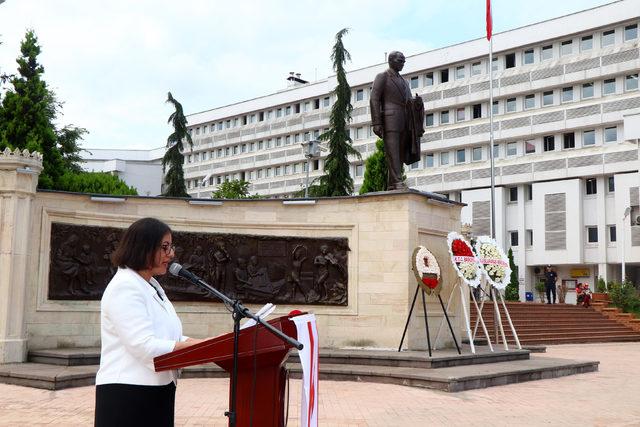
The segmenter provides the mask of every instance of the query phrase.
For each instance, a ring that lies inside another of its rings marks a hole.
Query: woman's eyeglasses
[[[163,244],[162,246],[161,244],[161,248],[167,256],[168,255],[173,251],[174,253],[176,248],[175,244]]]

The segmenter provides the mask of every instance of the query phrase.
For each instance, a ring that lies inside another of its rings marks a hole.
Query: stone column
[[[0,363],[25,362],[27,355],[27,335],[25,318],[26,290],[26,271],[28,267],[30,255],[36,248],[28,248],[32,224],[32,207],[36,192],[38,177],[42,169],[42,155],[36,152],[30,154],[27,150],[22,151],[5,149],[0,155]]]

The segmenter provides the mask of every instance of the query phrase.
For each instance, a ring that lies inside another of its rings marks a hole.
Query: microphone
[[[169,267],[169,271],[172,275],[181,277],[189,280],[195,283],[199,283],[201,280],[200,278],[186,269],[182,267],[182,265],[178,263],[174,262]]]

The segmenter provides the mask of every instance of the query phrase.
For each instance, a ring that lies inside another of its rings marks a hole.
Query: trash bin
[[[530,302],[534,300],[532,292],[525,292],[525,298],[527,302]]]

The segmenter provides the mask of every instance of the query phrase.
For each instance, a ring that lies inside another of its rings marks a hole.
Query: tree
[[[81,173],[83,169],[79,166],[82,159],[79,153],[83,150],[79,146],[79,142],[84,134],[89,132],[85,129],[68,125],[57,131],[58,146],[61,154],[63,163],[65,170],[77,173]]]
[[[184,158],[182,153],[184,149],[183,142],[186,140],[191,148],[193,144],[191,137],[187,129],[187,120],[184,115],[182,105],[169,92],[167,102],[172,104],[176,110],[169,116],[168,123],[172,123],[174,130],[167,140],[167,150],[162,161],[164,173],[168,164],[169,166],[165,176],[165,187],[164,196],[177,197],[190,197],[186,190],[183,168]]]
[[[365,170],[363,183],[360,189],[360,194],[375,192],[386,191],[387,187],[387,173],[388,173],[384,149],[384,143],[382,139],[378,139],[376,142],[376,150],[365,162]]]
[[[360,153],[353,148],[347,125],[351,120],[351,113],[353,108],[350,102],[351,90],[346,78],[346,73],[344,67],[345,62],[351,59],[349,52],[345,49],[342,40],[343,36],[348,33],[348,28],[339,31],[336,35],[336,42],[333,48],[331,57],[338,84],[335,89],[336,99],[331,112],[328,131],[322,134],[319,138],[329,142],[329,153],[325,161],[324,168],[325,174],[318,179],[318,196],[343,196],[353,194],[353,180],[350,174],[350,165],[348,156],[352,155],[360,159]]]
[[[505,290],[505,299],[508,301],[519,301],[519,291],[518,268],[514,263],[513,253],[510,247],[508,253],[509,265],[511,269],[510,281]]]
[[[229,180],[231,181],[226,181],[221,184],[216,191],[212,192],[212,198],[217,199],[236,199],[257,198],[261,197],[258,195],[249,195],[249,190],[248,188],[250,184],[249,182],[242,180]]]
[[[21,56],[17,57],[18,69],[18,75],[11,78],[10,82],[13,87],[6,92],[0,111],[0,149],[7,147],[41,152],[43,156],[43,170],[39,178],[39,188],[54,189],[57,182],[64,172],[64,161],[61,153],[57,146],[57,132],[53,123],[60,105],[42,77],[45,68],[37,62],[37,58],[41,51],[37,38],[32,30],[28,30],[21,46]]]
[[[129,186],[117,176],[102,172],[81,172],[67,171],[61,176],[59,184],[59,189],[72,192],[76,192],[98,194],[121,195],[137,195],[136,189]]]

